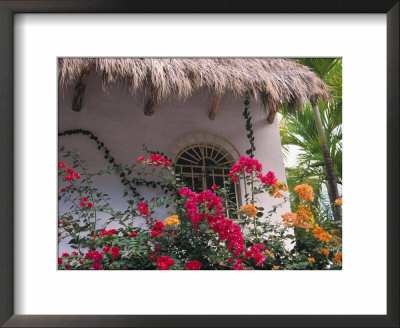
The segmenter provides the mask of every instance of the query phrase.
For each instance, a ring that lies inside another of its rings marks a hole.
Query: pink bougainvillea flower
[[[89,252],[85,254],[84,258],[93,260],[92,266],[92,270],[103,270],[103,269],[100,264],[103,259],[103,255],[97,251],[89,251]]]
[[[261,183],[269,186],[273,186],[276,184],[277,180],[277,179],[274,172],[270,171],[264,176],[261,173],[257,175],[260,180]]]
[[[164,223],[160,221],[156,221],[154,225],[152,226],[151,231],[151,236],[154,237],[155,237],[163,233],[164,231],[163,232]]]
[[[264,262],[266,258],[262,251],[265,249],[265,245],[263,244],[259,244],[261,245],[254,245],[250,247],[249,251],[246,251],[245,254],[245,260],[247,260],[250,256],[256,264],[257,265],[262,267]]]
[[[150,214],[147,204],[145,202],[141,202],[138,206],[138,210],[140,214],[144,215],[148,215]]]
[[[120,257],[120,248],[118,248],[114,246],[112,246],[111,251],[111,255],[113,259],[118,259],[116,258]]]
[[[186,211],[186,216],[191,219],[192,226],[196,229],[203,222],[207,222],[222,241],[226,241],[229,249],[234,257],[238,257],[247,250],[244,245],[244,238],[241,232],[241,228],[231,220],[225,217],[224,213],[225,209],[223,205],[224,201],[210,190],[203,191],[197,194],[189,189],[187,188],[180,188],[179,195],[188,197],[185,204]],[[204,206],[208,210],[204,211]]]
[[[138,163],[142,162],[146,160],[144,156],[141,156],[137,158],[136,162]]]
[[[234,266],[233,264],[233,269],[236,270],[243,270],[244,268],[243,264],[241,263],[241,259],[236,259]]]
[[[91,270],[103,270],[103,268],[101,266],[100,262],[93,262],[93,264]]]
[[[187,261],[185,268],[186,266],[186,270],[200,270],[200,269],[202,265],[202,263],[198,261],[189,261],[188,263]]]
[[[138,163],[142,163],[152,165],[156,167],[158,167],[164,165],[165,167],[169,167],[171,164],[171,162],[166,160],[167,159],[163,156],[159,154],[150,154],[148,161],[145,160],[147,159],[143,156],[141,156],[135,161]]]
[[[151,251],[150,254],[149,260],[150,259],[152,261],[154,261],[158,259],[158,253],[156,252]]]
[[[102,237],[115,234],[118,232],[114,229],[111,229],[107,231],[106,230],[102,230],[99,235],[99,237]]]
[[[175,262],[171,257],[167,256],[161,256],[158,260],[157,258],[157,262],[156,262],[159,269],[160,270],[168,270],[171,265],[172,267],[175,263]]]
[[[251,158],[251,157],[242,156],[238,159],[240,160],[232,166],[228,175],[228,176],[233,182],[237,182],[237,175],[241,174],[245,172],[249,174],[253,173],[254,171],[258,173],[262,171],[262,166],[260,162],[256,159]]]

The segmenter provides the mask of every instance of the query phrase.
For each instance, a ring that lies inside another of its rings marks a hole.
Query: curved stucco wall
[[[184,135],[193,132],[206,132],[216,134],[228,140],[236,147],[240,154],[244,154],[249,145],[246,135],[245,122],[242,115],[244,99],[236,99],[232,96],[224,95],[221,101],[215,120],[211,121],[208,116],[212,101],[211,95],[206,91],[201,90],[185,102],[172,102],[161,105],[152,116],[144,116],[143,107],[144,100],[142,95],[131,96],[124,87],[112,87],[106,93],[102,90],[100,77],[92,73],[89,79],[85,92],[83,106],[81,112],[71,111],[74,87],[60,91],[59,100],[59,131],[82,128],[91,131],[101,139],[109,149],[117,163],[133,164],[137,157],[143,154],[142,144],[146,144],[149,149],[161,151],[172,157]],[[262,162],[265,174],[268,170],[274,171],[279,180],[286,182],[278,124],[276,120],[272,125],[268,123],[259,103],[252,101],[250,105],[256,146],[255,157]],[[78,149],[90,171],[100,170],[109,164],[104,157],[104,153],[98,150],[94,141],[83,135],[59,136],[59,146],[63,146],[67,149]],[[124,209],[126,202],[122,199],[123,187],[117,175],[99,177],[94,183],[97,187],[111,196],[113,207]],[[260,199],[259,205],[267,209],[279,201],[264,194]],[[273,219],[280,220],[280,213],[290,211],[290,207],[287,202],[283,207],[279,208]],[[154,197],[154,189],[142,187],[141,192],[147,198]],[[162,220],[166,215],[166,211],[161,209],[155,216]],[[63,213],[67,206],[60,201],[59,206],[59,212]],[[66,245],[62,244],[59,251],[68,250]]]

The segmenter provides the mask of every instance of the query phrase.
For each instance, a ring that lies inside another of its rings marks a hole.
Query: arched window
[[[228,175],[231,167],[236,161],[238,157],[238,153],[234,146],[226,140],[215,135],[205,134],[196,134],[184,137],[185,146],[183,146],[176,156],[175,163],[176,172],[180,174],[187,186],[196,192],[200,192],[211,188],[214,184],[220,187],[224,186]],[[240,194],[237,184],[230,184],[230,188],[229,192],[231,201],[237,208],[240,204]],[[222,143],[228,148],[221,146]]]

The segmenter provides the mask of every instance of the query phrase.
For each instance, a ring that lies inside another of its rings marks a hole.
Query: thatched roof
[[[160,103],[170,100],[183,100],[189,97],[197,90],[204,87],[210,91],[214,98],[213,108],[214,116],[220,99],[224,94],[230,92],[237,96],[243,97],[248,92],[254,99],[261,98],[266,112],[271,122],[275,114],[282,105],[288,104],[291,109],[300,108],[308,101],[317,99],[328,100],[328,88],[321,79],[306,67],[288,59],[260,58],[83,58],[65,58],[59,60],[59,85],[64,87],[76,82],[80,78],[76,90],[82,90],[82,79],[84,88],[90,71],[95,71],[102,75],[103,86],[105,90],[112,82],[125,82],[130,93],[134,94],[139,90],[143,91],[148,98],[145,108],[145,113],[149,116]]]

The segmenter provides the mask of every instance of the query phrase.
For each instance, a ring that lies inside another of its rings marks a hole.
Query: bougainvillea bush
[[[134,165],[126,166],[115,164],[98,172],[89,172],[77,151],[68,151],[62,148],[63,156],[72,163],[71,168],[63,162],[58,162],[59,186],[59,200],[67,205],[68,210],[58,215],[58,242],[67,243],[75,251],[62,253],[58,260],[58,269],[65,270],[249,270],[341,269],[342,262],[341,243],[338,226],[333,226],[324,218],[314,214],[313,191],[309,185],[297,185],[294,190],[302,200],[296,212],[283,214],[281,222],[272,223],[271,217],[287,199],[288,187],[280,182],[273,172],[263,172],[262,164],[256,159],[243,156],[232,166],[224,186],[213,185],[210,190],[195,192],[186,186],[183,178],[176,173],[172,164],[161,154],[151,154],[139,157]],[[106,191],[94,187],[95,177],[104,174],[117,174],[123,177],[136,175],[135,183],[155,186],[163,191],[164,196],[145,200],[130,183],[126,182],[126,189],[122,196],[126,201],[126,208],[115,210]],[[245,183],[249,190],[244,196],[245,203],[238,208],[229,196],[230,184]],[[267,210],[257,205],[257,200],[261,197],[273,197],[283,201]],[[162,206],[169,208],[168,217],[156,217],[155,209]],[[341,206],[341,200],[331,206]],[[145,224],[136,224],[139,219]]]

